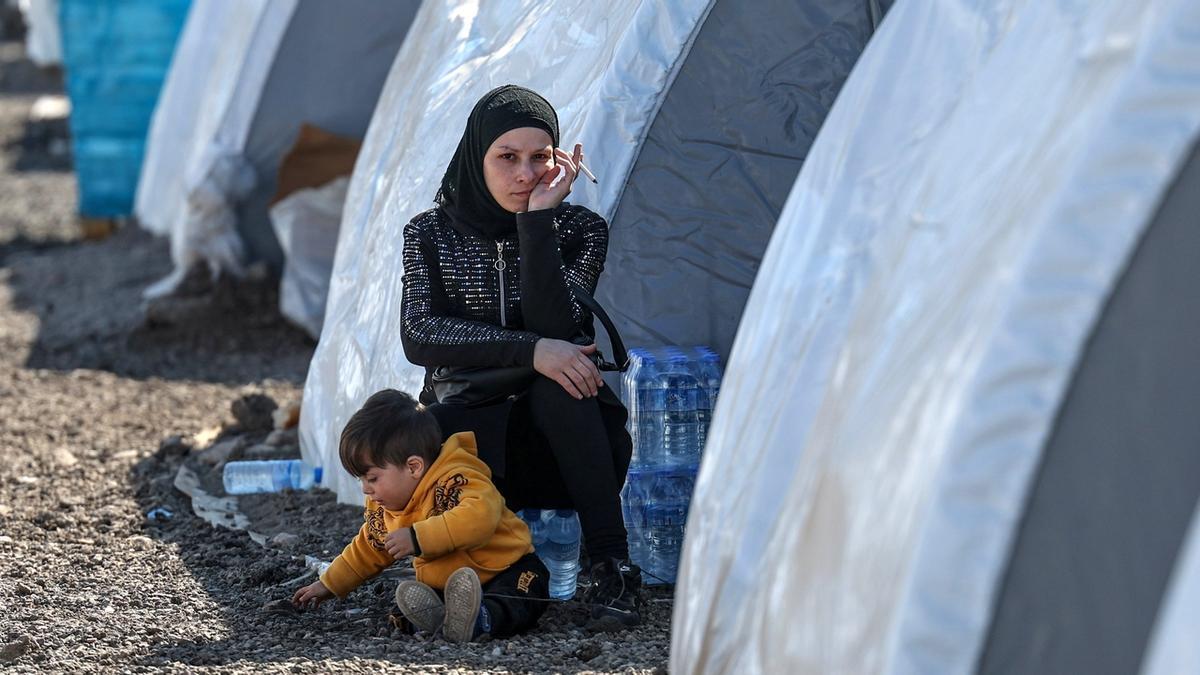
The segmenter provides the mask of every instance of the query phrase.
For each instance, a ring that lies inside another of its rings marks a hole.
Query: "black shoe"
[[[641,606],[640,590],[642,585],[641,572],[638,567],[627,560],[608,559],[591,566],[591,584],[585,600],[591,604],[591,619],[587,626],[593,630],[619,630],[636,626],[641,622],[640,610]]]

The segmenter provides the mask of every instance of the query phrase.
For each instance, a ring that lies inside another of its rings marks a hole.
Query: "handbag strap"
[[[590,310],[594,316],[599,318],[607,333],[613,348],[615,363],[601,362],[599,366],[601,370],[625,371],[628,366],[629,358],[624,344],[615,326],[604,309],[585,288],[573,281],[568,281],[568,286],[578,301]]]

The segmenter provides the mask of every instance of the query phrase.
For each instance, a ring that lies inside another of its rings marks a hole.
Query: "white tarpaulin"
[[[307,377],[301,421],[301,446],[306,460],[324,465],[342,502],[361,504],[359,486],[341,468],[337,456],[337,439],[346,420],[371,393],[388,386],[418,393],[424,372],[406,361],[399,339],[402,229],[413,216],[431,207],[440,180],[476,100],[493,87],[510,82],[540,91],[559,111],[563,146],[583,142],[589,167],[602,179],[599,187],[580,180],[570,199],[611,217],[638,148],[680,58],[711,5],[708,0],[586,2],[569,0],[488,3],[433,0],[423,3],[389,77],[357,163],[342,220],[322,336]]]
[[[896,3],[854,70],[812,148],[775,230],[738,331],[692,504],[674,613],[671,670],[677,673],[964,673],[973,669],[988,623],[994,593],[1041,448],[1089,330],[1200,126],[1200,6],[1192,0],[966,3],[936,0]]]
[[[285,255],[285,262],[280,284],[280,310],[285,317],[317,339],[320,335],[339,225],[349,184],[349,177],[341,177],[319,187],[299,190],[274,205],[270,211],[272,225]]]
[[[26,54],[32,62],[41,67],[62,64],[62,45],[58,14],[59,4],[58,0],[20,0],[19,7],[27,27],[26,42]]]
[[[152,295],[170,292],[194,262],[207,261],[212,269],[241,270],[242,245],[236,233],[233,202],[254,187],[255,175],[241,154],[272,61],[296,5],[296,0],[210,0],[192,5],[151,124],[135,204],[135,213],[141,226],[159,235],[170,235],[175,273],[146,291]]]

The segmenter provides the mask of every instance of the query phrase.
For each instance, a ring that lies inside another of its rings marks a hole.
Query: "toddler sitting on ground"
[[[395,599],[402,613],[416,628],[434,633],[440,628],[447,639],[461,643],[487,635],[502,637],[520,633],[536,625],[548,598],[548,572],[534,552],[528,527],[509,509],[491,479],[490,469],[478,457],[473,433],[456,433],[443,443],[437,421],[409,395],[388,389],[371,396],[347,424],[340,438],[339,455],[345,469],[361,480],[366,500],[363,527],[317,581],[296,591],[292,601],[298,607],[313,607],[334,596],[341,598],[397,560],[412,555],[416,578],[399,583]]]

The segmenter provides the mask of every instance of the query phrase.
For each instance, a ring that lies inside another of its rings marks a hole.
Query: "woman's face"
[[[547,171],[554,166],[554,155],[551,137],[545,130],[533,127],[523,127],[508,131],[497,138],[484,155],[483,168],[485,183],[496,202],[509,212],[516,213],[528,210],[528,202],[531,191]]]

